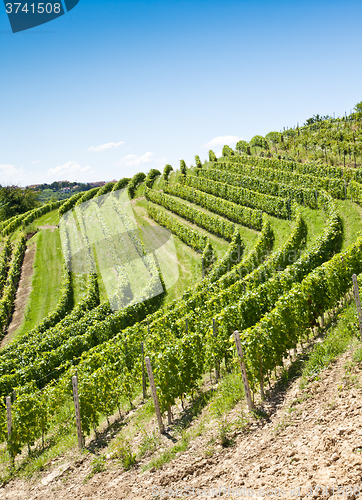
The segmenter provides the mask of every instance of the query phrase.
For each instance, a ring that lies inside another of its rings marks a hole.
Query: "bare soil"
[[[351,353],[346,353],[332,366],[322,372],[319,380],[312,383],[302,391],[297,380],[284,392],[277,392],[264,403],[264,410],[270,416],[263,419],[252,419],[246,427],[233,432],[229,448],[222,447],[214,422],[181,453],[172,461],[159,470],[155,469],[142,473],[141,464],[127,472],[123,471],[119,462],[107,456],[107,469],[86,480],[91,470],[92,454],[82,455],[75,451],[53,461],[50,468],[37,477],[28,481],[17,479],[4,486],[0,491],[0,500],[53,500],[87,499],[128,500],[175,498],[221,498],[328,498],[334,494],[336,498],[357,498],[362,476],[362,387],[360,383],[362,367],[355,365],[350,369],[345,369],[351,359]],[[230,422],[247,411],[243,402],[233,409],[227,417]],[[163,437],[162,448],[167,437]]]
[[[27,304],[32,288],[32,278],[34,270],[33,266],[36,252],[36,242],[34,240],[29,243],[25,253],[24,260],[22,266],[21,274],[14,304],[14,310],[11,321],[8,327],[6,335],[2,340],[0,346],[2,348],[13,339],[15,333],[23,321]]]

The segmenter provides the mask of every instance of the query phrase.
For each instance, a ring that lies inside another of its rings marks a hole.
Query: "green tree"
[[[362,118],[362,101],[357,104],[356,105],[354,109],[357,115],[357,118]]]
[[[215,153],[211,150],[209,150],[209,160],[210,162],[217,161],[217,159]]]
[[[38,192],[29,189],[25,189],[15,186],[9,187],[0,187],[0,220],[5,220],[13,216],[21,214],[38,207],[42,204],[37,200]]]
[[[173,170],[172,166],[168,164],[166,164],[164,168],[163,175],[163,179],[167,181],[169,177],[170,172]]]
[[[235,149],[240,153],[245,153],[249,154],[248,152],[249,144],[247,141],[241,140],[236,144],[236,148]]]
[[[226,145],[224,145],[222,152],[222,156],[226,157],[231,156],[233,156],[235,154],[233,150],[230,146]]]
[[[197,154],[195,157],[195,163],[197,168],[202,168],[202,164],[199,156]]]
[[[180,160],[180,171],[182,176],[186,176],[186,169],[187,169],[185,161],[183,160],[184,159]]]
[[[251,147],[259,147],[265,149],[267,149],[267,142],[264,137],[260,136],[261,135],[256,135],[251,139],[250,144]]]

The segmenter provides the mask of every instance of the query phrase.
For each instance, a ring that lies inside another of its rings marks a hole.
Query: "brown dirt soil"
[[[185,452],[177,454],[175,459],[160,470],[141,472],[141,465],[125,473],[118,462],[107,455],[107,470],[94,475],[87,483],[83,482],[91,470],[91,455],[81,455],[74,451],[52,462],[51,467],[40,476],[29,481],[17,479],[0,489],[0,500],[13,500],[128,499],[205,498],[213,492],[215,498],[233,499],[238,498],[328,498],[334,494],[336,498],[347,498],[346,493],[352,493],[348,488],[361,487],[362,465],[362,387],[359,382],[362,371],[362,366],[355,365],[350,372],[344,367],[351,359],[351,353],[346,353],[332,366],[323,371],[319,380],[312,383],[302,391],[297,379],[285,393],[278,392],[264,404],[264,411],[269,412],[269,419],[252,420],[245,428],[234,432],[232,446],[225,448],[216,440],[212,455],[210,451],[210,438],[217,438],[215,422],[211,423],[204,433],[191,442]],[[246,411],[243,402],[233,409],[228,416],[228,420],[234,420]],[[359,495],[351,494],[348,498],[353,499]],[[337,495],[338,486],[341,492],[345,495]],[[167,438],[163,437],[161,447]]]
[[[0,347],[1,349],[3,347],[12,340],[16,331],[22,323],[24,316],[27,304],[32,288],[32,278],[34,270],[33,266],[36,250],[36,242],[34,240],[29,243],[25,253],[20,279],[16,295],[14,306],[15,307],[10,324],[7,330],[7,333],[1,342]]]

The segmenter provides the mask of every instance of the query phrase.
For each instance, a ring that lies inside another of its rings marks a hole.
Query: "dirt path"
[[[22,267],[20,279],[16,295],[15,303],[15,307],[11,322],[8,328],[7,333],[1,342],[0,347],[3,347],[12,340],[16,331],[22,323],[24,316],[27,304],[32,288],[31,286],[34,269],[33,268],[36,250],[36,244],[35,240],[30,240],[27,247]]]
[[[45,225],[43,226],[39,226],[38,229],[43,229],[45,230],[50,229],[52,233],[56,228],[57,230],[59,226],[51,225]]]
[[[348,353],[341,357],[335,365],[321,374],[320,380],[312,383],[307,389],[301,390],[297,380],[285,394],[280,394],[268,401],[263,410],[270,412],[270,420],[253,420],[247,427],[234,432],[234,444],[224,449],[218,441],[215,422],[208,426],[203,434],[195,439],[184,453],[178,453],[175,459],[160,470],[151,470],[142,474],[140,466],[128,472],[123,472],[120,463],[107,457],[107,471],[96,474],[87,482],[86,477],[91,470],[91,456],[69,454],[53,461],[51,468],[32,481],[15,480],[0,490],[0,500],[116,500],[213,498],[235,499],[240,498],[285,498],[289,499],[318,498],[347,498],[346,494],[362,488],[362,422],[360,416],[362,408],[362,388],[360,382],[362,367],[354,367],[350,374],[345,368],[352,356]],[[243,415],[246,406],[242,402],[227,417],[233,420]],[[215,443],[212,455],[208,450],[213,438]],[[359,496],[353,493],[348,498],[353,500]],[[337,496],[338,486],[343,494]]]

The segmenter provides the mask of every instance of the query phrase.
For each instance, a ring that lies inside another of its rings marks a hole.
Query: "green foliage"
[[[130,180],[130,178],[123,178],[121,179],[115,183],[113,187],[113,191],[121,190],[122,189],[126,187]]]
[[[267,148],[267,142],[264,137],[263,137],[259,135],[255,135],[250,141],[250,147],[259,147],[265,149]]]
[[[160,447],[161,441],[159,433],[155,429],[151,433],[147,433],[144,429],[142,432],[142,439],[139,446],[138,451],[139,458],[143,458],[144,456],[151,455]]]
[[[17,287],[20,277],[23,260],[26,248],[26,242],[24,234],[21,234],[15,242],[12,257],[10,264],[8,273],[0,302],[0,330],[3,335],[7,326],[11,318]]]
[[[265,136],[265,140],[273,145],[275,145],[281,142],[281,134],[280,132],[272,131],[274,132],[270,132]]]
[[[253,388],[260,382],[260,368],[266,373],[280,364],[290,349],[307,334],[319,315],[334,306],[350,286],[351,274],[362,272],[362,238],[343,252],[335,255],[341,249],[342,227],[334,203],[326,189],[335,197],[342,197],[345,180],[350,183],[348,188],[354,197],[358,198],[359,173],[342,168],[249,156],[226,155],[221,161],[211,158],[214,169],[197,169],[198,176],[187,175],[180,183],[166,185],[163,193],[146,189],[147,198],[201,226],[231,240],[227,253],[217,263],[208,237],[169,214],[162,208],[148,203],[148,214],[202,254],[204,260],[213,262],[206,277],[184,293],[183,299],[155,312],[163,297],[128,306],[112,315],[108,304],[91,305],[85,314],[75,309],[52,328],[31,333],[21,342],[5,348],[0,359],[0,394],[7,395],[19,384],[19,403],[14,402],[15,420],[14,432],[10,446],[15,455],[26,444],[31,445],[48,427],[52,414],[71,397],[71,377],[74,373],[72,362],[77,364],[83,433],[87,434],[98,425],[102,414],[109,417],[122,405],[130,405],[141,383],[141,340],[151,360],[162,411],[179,398],[192,394],[199,386],[204,372],[223,358],[230,361],[233,351],[230,335],[236,328],[240,331],[250,382]],[[301,254],[306,238],[306,226],[298,206],[292,199],[313,206],[316,187],[318,191],[318,204],[325,210],[327,218],[324,229],[319,238]],[[292,231],[281,249],[271,254],[274,235],[267,217],[262,211],[293,220]],[[215,406],[219,420],[219,436],[224,446],[230,444],[229,424],[220,417],[222,405],[234,404],[241,394],[236,394],[231,383]],[[262,229],[258,241],[249,255],[242,255],[243,243],[234,222]],[[125,470],[132,466],[136,457],[127,441],[120,447],[118,455]],[[284,144],[298,137],[298,131],[286,131],[280,138],[269,135],[264,139],[274,144]],[[331,343],[315,362],[316,369],[337,352]],[[131,180],[133,195],[137,185],[145,179],[145,174],[138,174]],[[0,438],[5,439],[5,418],[1,411]],[[180,200],[180,197],[218,214],[208,213]],[[146,444],[155,441],[147,436],[139,450],[142,456]],[[216,336],[211,324],[214,317],[217,327]],[[39,386],[25,384],[36,379]],[[141,321],[147,316],[149,328]],[[187,446],[186,439],[177,449]]]
[[[89,201],[97,195],[101,188],[100,187],[96,187],[84,193],[83,194],[82,196],[78,198],[74,206],[78,206],[85,202]]]
[[[186,173],[187,169],[185,161],[181,159],[180,162],[180,172],[182,176],[186,176]]]
[[[80,198],[82,198],[84,194],[84,192],[78,192],[69,198],[60,206],[59,211],[59,216],[62,217],[65,213],[73,208]]]
[[[5,236],[10,234],[15,231],[18,227],[22,226],[26,226],[38,218],[47,213],[55,209],[60,207],[65,201],[58,201],[56,202],[52,202],[18,216],[15,217],[10,220],[9,224],[5,225],[2,229],[2,235]]]
[[[202,164],[199,156],[197,154],[195,157],[195,164],[197,168],[202,168]]]
[[[152,186],[156,178],[161,175],[161,172],[159,170],[155,169],[151,169],[148,173],[146,177],[145,182],[147,188],[152,188]]]
[[[218,215],[205,212],[198,208],[195,208],[188,203],[180,201],[176,198],[163,193],[147,189],[145,195],[148,200],[158,204],[191,222],[218,236],[230,241],[232,238],[234,230],[234,225],[229,221],[224,219]]]
[[[40,206],[40,204],[37,199],[37,193],[30,189],[23,189],[17,186],[5,187],[0,187],[0,220],[6,220],[14,216],[19,215],[36,208]]]
[[[311,208],[317,208],[317,202],[316,191],[311,189],[299,187],[288,184],[270,181],[263,178],[253,177],[255,176],[249,177],[245,175],[236,174],[225,170],[208,169],[204,169],[200,172],[200,176],[206,178],[234,186],[241,187],[255,191],[259,193],[264,193],[273,196],[296,201],[300,204],[309,206]],[[344,186],[343,184],[342,192],[344,197]]]
[[[165,165],[163,173],[163,179],[166,181],[168,181],[169,175],[170,173],[173,169],[171,165],[167,164],[168,165]]]
[[[129,441],[125,440],[124,442],[119,445],[118,446],[116,450],[115,456],[120,459],[121,464],[124,470],[126,471],[130,469],[135,465],[136,461],[136,454],[133,453],[131,444]]]
[[[237,152],[247,154],[245,153],[250,154],[250,146],[248,142],[243,140],[239,140],[241,141],[238,141],[235,148]]]
[[[345,199],[345,183],[343,179],[324,177],[319,177],[308,174],[304,174],[299,171],[302,167],[297,168],[298,171],[284,170],[271,167],[267,162],[264,167],[257,165],[248,165],[228,161],[230,162],[219,162],[214,166],[226,172],[223,174],[231,175],[231,179],[230,184],[249,185],[254,185],[256,190],[261,189],[266,189],[266,186],[270,187],[270,194],[281,192],[280,196],[285,191],[297,189],[295,196],[298,201],[302,204],[306,204],[305,199],[313,198],[316,189],[322,189],[327,191],[333,197],[339,199]],[[313,192],[301,190],[298,188],[304,188],[311,189]],[[235,172],[239,177],[234,178],[230,171]],[[274,185],[275,183],[283,185],[280,189]],[[254,184],[250,177],[255,177]],[[275,181],[271,184],[264,181]],[[314,203],[310,200],[307,204]],[[263,180],[265,185],[263,187]]]
[[[167,228],[184,242],[198,252],[202,252],[207,244],[208,238],[186,224],[176,219],[164,211],[156,206],[149,203],[147,207],[147,212],[149,216],[159,224]]]
[[[139,172],[132,177],[128,184],[128,195],[131,200],[134,196],[135,191],[139,184],[141,184],[146,178],[146,174],[142,173],[144,172]]]
[[[86,482],[96,474],[102,472],[106,469],[106,458],[102,455],[96,455],[93,459],[91,463],[91,471],[87,474],[86,478]]]
[[[225,145],[222,150],[222,156],[226,157],[233,156],[235,154],[232,148],[227,145]]]
[[[35,442],[47,429],[49,424],[48,418],[50,409],[46,397],[36,387],[34,381],[16,389],[16,398],[12,405],[12,430],[10,438],[8,438],[8,448],[12,456],[18,455],[24,445],[33,446]]]
[[[0,254],[0,295],[1,297],[6,282],[9,269],[9,265],[12,251],[12,247],[11,242],[9,237],[7,237],[4,242],[4,245],[2,250]]]
[[[304,125],[311,125],[317,123],[322,122],[331,118],[327,115],[323,116],[322,116],[318,114],[317,115],[313,115],[313,117],[306,120],[306,124]]]
[[[187,200],[228,219],[241,225],[259,230],[262,228],[262,211],[243,206],[193,188],[183,184],[174,183],[164,187],[163,190],[164,192],[181,198]]]
[[[215,153],[211,150],[209,150],[209,161],[212,162],[217,161],[217,159]]]
[[[358,103],[357,103],[354,109],[354,110],[356,113],[358,118],[362,118],[362,101]]]
[[[185,183],[189,186],[235,203],[256,209],[263,210],[271,215],[287,219],[290,215],[290,200],[255,192],[245,188],[237,187],[224,183],[205,178],[192,176],[190,175],[185,179]],[[204,169],[200,172],[203,173]]]
[[[106,184],[98,190],[95,197],[98,197],[106,194],[110,192],[114,189],[115,184],[114,182],[110,182]]]
[[[210,240],[209,239],[204,249],[202,256],[202,266],[204,274],[206,275],[210,272],[213,267],[215,263],[216,259]]]

